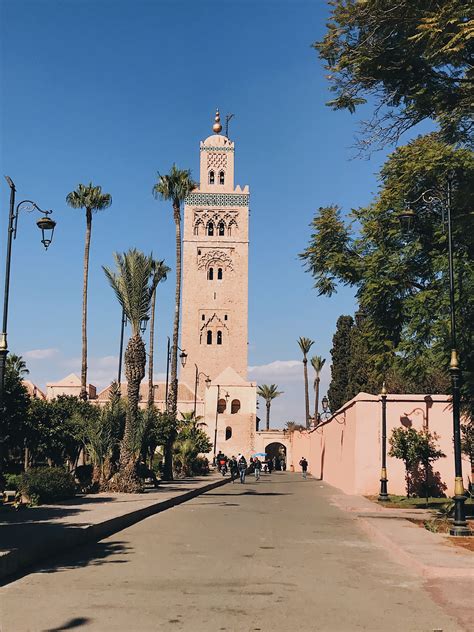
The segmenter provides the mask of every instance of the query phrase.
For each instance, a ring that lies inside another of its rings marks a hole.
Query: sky
[[[41,387],[74,372],[80,375],[82,274],[85,221],[84,211],[68,208],[64,198],[81,183],[97,183],[114,198],[111,208],[94,215],[90,261],[88,327],[89,351],[89,381],[101,389],[116,377],[121,311],[100,267],[112,264],[112,252],[137,247],[174,267],[174,225],[169,205],[155,200],[151,192],[158,171],[166,174],[173,162],[199,176],[199,142],[210,135],[216,106],[222,114],[233,113],[229,134],[236,145],[236,184],[251,186],[249,286],[249,378],[261,383],[276,383],[284,393],[272,403],[272,426],[304,419],[303,371],[297,339],[302,335],[315,340],[311,353],[328,359],[322,374],[321,395],[325,393],[330,379],[330,350],[337,317],[355,312],[354,290],[342,287],[333,298],[319,297],[298,256],[310,239],[310,222],[318,206],[338,204],[346,211],[369,202],[378,188],[377,173],[387,155],[379,151],[369,159],[356,157],[352,147],[359,120],[369,114],[369,108],[356,115],[333,111],[324,104],[330,97],[324,68],[311,44],[323,36],[329,9],[325,1],[271,0],[170,1],[152,0],[0,0],[0,74],[1,174],[9,175],[17,185],[17,200],[33,199],[40,207],[53,210],[57,225],[52,246],[45,253],[32,214],[22,213],[13,250],[9,319],[9,349],[27,359],[31,379]],[[166,336],[171,334],[174,302],[174,275],[170,274],[158,293],[156,379],[164,374]],[[2,179],[0,183],[0,266],[4,266],[9,195],[8,184]]]

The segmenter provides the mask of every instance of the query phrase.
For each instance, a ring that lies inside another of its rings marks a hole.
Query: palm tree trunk
[[[304,372],[305,394],[305,403],[306,423],[306,427],[309,428],[310,411],[309,402],[308,378],[307,365],[307,359],[305,355],[303,360],[304,368]]]
[[[114,482],[114,490],[124,492],[133,492],[140,491],[141,485],[136,473],[132,445],[132,437],[138,421],[139,392],[141,382],[145,375],[146,359],[145,344],[138,333],[130,338],[125,353],[125,372],[127,380],[127,396],[128,400],[124,433],[121,445],[119,464],[119,471]]]
[[[177,413],[178,381],[177,374],[177,365],[179,334],[180,311],[181,291],[181,221],[180,204],[176,199],[173,204],[174,217],[176,229],[176,279],[175,302],[175,309],[173,333],[173,344],[171,356],[171,371],[169,395],[167,405],[168,411],[172,418],[176,419]],[[172,448],[175,438],[175,432],[165,446],[165,461],[163,474],[164,480],[173,480],[172,463]]]
[[[319,397],[319,393],[320,379],[318,375],[315,380],[315,424],[317,424],[318,420],[318,413]]]
[[[267,402],[266,407],[266,430],[269,430],[270,428],[270,406],[271,406],[270,402]]]
[[[82,315],[82,352],[81,375],[81,385],[80,398],[86,401],[87,397],[87,306],[88,284],[89,255],[91,238],[92,216],[92,210],[89,208],[86,209],[86,229],[84,255],[83,272],[83,292]]]
[[[154,337],[155,315],[156,291],[156,287],[152,297],[151,306],[150,328],[149,341],[149,353],[148,376],[148,407],[151,408],[154,402],[153,383],[154,357]]]

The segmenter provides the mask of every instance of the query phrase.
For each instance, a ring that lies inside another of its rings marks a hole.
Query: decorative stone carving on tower
[[[193,388],[196,371],[209,375],[212,381],[212,387],[207,392],[203,380],[199,382],[197,392],[201,407],[209,427],[208,431],[212,442],[214,438],[211,429],[217,419],[217,444],[220,449],[220,437],[236,451],[248,452],[255,427],[256,409],[256,385],[247,381],[248,311],[248,247],[249,187],[234,186],[234,165],[235,147],[233,141],[221,134],[222,128],[218,109],[213,126],[213,134],[200,143],[200,185],[186,197],[184,208],[183,253],[182,327],[181,345],[187,352],[189,361],[181,372],[180,381]],[[217,413],[217,391],[227,392],[231,398],[236,388],[239,394],[234,397],[235,403],[227,411],[235,428],[230,425],[222,435],[220,418],[224,419],[227,412]],[[234,384],[221,384],[217,379],[230,379]]]

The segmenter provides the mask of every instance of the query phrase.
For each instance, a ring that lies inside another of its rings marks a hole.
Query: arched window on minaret
[[[222,268],[218,268],[217,277],[218,280],[222,280],[223,278],[223,270]]]
[[[212,169],[209,173],[209,184],[213,185],[215,182],[215,174],[213,170]]]
[[[225,435],[225,439],[226,441],[230,439],[231,439],[232,435],[232,429],[229,425],[228,427],[226,427]]]
[[[213,280],[213,269],[212,267],[208,269],[207,276],[208,280]]]
[[[218,225],[218,236],[225,236],[225,226],[224,222],[220,222]]]
[[[207,343],[208,345],[212,345],[212,331],[208,331],[207,334]]]
[[[212,221],[208,224],[207,228],[207,232],[208,236],[214,236],[214,225]]]
[[[222,331],[218,330],[220,331],[217,331],[217,345],[222,345]]]
[[[219,183],[220,185],[224,185],[225,181],[225,175],[224,171],[221,170],[219,173]]]

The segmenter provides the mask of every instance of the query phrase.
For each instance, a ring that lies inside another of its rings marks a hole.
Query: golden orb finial
[[[219,134],[222,130],[222,126],[220,120],[220,116],[219,109],[217,109],[216,112],[215,118],[215,122],[212,129],[213,129],[214,133]]]

